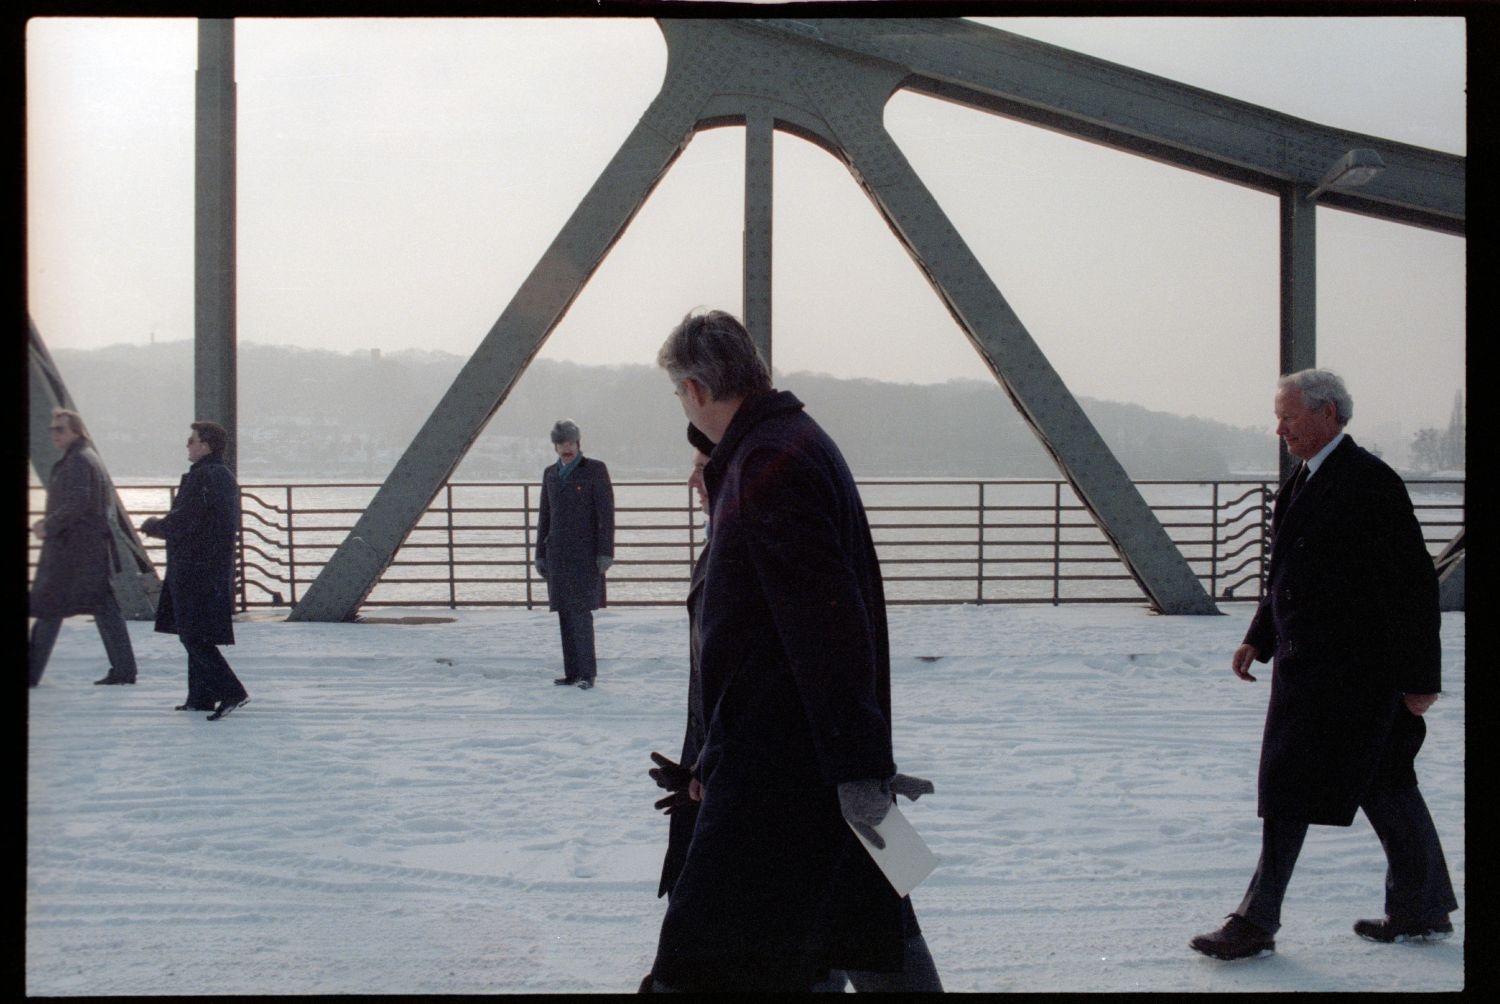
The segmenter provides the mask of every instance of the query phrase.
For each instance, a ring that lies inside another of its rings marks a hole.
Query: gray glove
[[[923,794],[932,794],[935,790],[933,783],[929,780],[913,776],[897,773],[892,778],[889,784],[893,794],[900,795],[912,801],[916,800]]]
[[[603,574],[612,565],[614,560],[612,556],[606,555],[600,555],[596,557],[596,563],[599,574]]]
[[[886,817],[893,800],[888,782],[871,779],[862,779],[842,782],[837,786],[841,813],[853,829],[877,848],[884,848],[885,841],[874,829]]]
[[[924,794],[930,794],[936,791],[932,781],[914,776],[896,773],[886,782],[878,782],[872,779],[844,782],[838,786],[840,807],[845,819],[876,848],[883,848],[886,844],[874,828],[882,822],[897,794],[914,801]]]

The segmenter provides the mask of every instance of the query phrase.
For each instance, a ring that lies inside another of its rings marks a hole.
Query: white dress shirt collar
[[[1345,437],[1346,433],[1341,429],[1335,437],[1311,458],[1305,462],[1308,469],[1308,477],[1313,476],[1327,457]]]

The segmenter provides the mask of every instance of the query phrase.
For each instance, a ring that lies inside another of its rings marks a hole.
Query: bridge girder
[[[970,22],[946,19],[662,20],[669,62],[662,89],[498,318],[332,558],[292,611],[292,620],[351,620],[423,512],[670,166],[698,130],[727,125],[747,127],[746,311],[754,335],[769,355],[769,153],[765,125],[810,139],[843,160],[1066,476],[1155,609],[1167,613],[1216,613],[1213,600],[999,291],[882,126],[881,113],[892,92],[904,87],[1290,197],[1311,188],[1336,158],[1355,146],[1373,147],[1386,161],[1387,171],[1355,194],[1328,193],[1323,202],[1374,216],[1462,234],[1464,159],[1322,126]]]

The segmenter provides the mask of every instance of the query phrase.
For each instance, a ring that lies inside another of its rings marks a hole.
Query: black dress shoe
[[[1224,925],[1216,931],[1194,937],[1188,944],[1191,948],[1205,955],[1226,961],[1257,957],[1274,953],[1274,940],[1270,933],[1236,914],[1230,914]]]
[[[1450,921],[1446,920],[1436,923],[1411,923],[1394,921],[1389,918],[1383,918],[1378,920],[1362,919],[1355,923],[1353,929],[1356,934],[1367,940],[1385,943],[1404,942],[1410,940],[1433,941],[1445,940],[1453,933],[1453,927]]]
[[[593,681],[589,679],[583,679],[577,682],[577,687],[583,690],[592,689],[594,685]]]
[[[93,682],[96,685],[133,685],[137,680],[133,677],[119,677],[111,674]]]
[[[234,699],[227,699],[219,701],[211,714],[207,716],[207,720],[216,721],[221,719],[237,708],[249,702],[248,694]]]
[[[575,685],[578,681],[574,678],[565,677],[555,678],[553,682],[555,685],[564,686],[570,686]]]

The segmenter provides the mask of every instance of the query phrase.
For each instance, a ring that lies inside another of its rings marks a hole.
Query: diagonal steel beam
[[[769,294],[759,253],[768,250],[769,155],[765,125],[809,137],[842,159],[874,202],[1058,464],[1157,610],[1176,613],[1215,613],[1214,604],[1040,350],[880,124],[884,102],[901,85],[1244,184],[1285,192],[1289,185],[1310,184],[1351,145],[1378,148],[1389,166],[1383,180],[1324,203],[1442,230],[1463,232],[1463,159],[1331,129],[969,22],[947,19],[659,20],[668,44],[668,71],[662,90],[508,305],[338,550],[291,614],[294,620],[351,620],[422,513],[675,158],[697,130],[728,124],[748,126],[746,314],[762,314],[769,343]]]
[[[1218,609],[1131,480],[1026,329],[881,123],[882,110],[898,80],[890,68],[868,64],[840,65],[824,59],[802,71],[802,84],[831,128],[825,142],[846,157],[851,172],[920,268],[1049,453],[1156,610],[1173,614],[1215,614]]]
[[[1439,580],[1439,595],[1440,609],[1447,611],[1463,611],[1465,607],[1465,574],[1466,556],[1465,529],[1461,528],[1434,560]]]
[[[711,92],[715,71],[702,50],[671,50],[663,88],[525,280],[413,440],[353,528],[291,612],[293,621],[351,621],[410,531],[618,239],[694,133],[703,102]]]
[[[78,411],[34,323],[28,320],[29,422],[30,461],[44,485],[53,465],[62,455],[52,444],[49,431],[52,409],[60,407]],[[115,500],[110,522],[123,569],[111,577],[111,585],[124,616],[134,620],[154,620],[157,600],[162,588],[161,581],[132,524],[129,512],[111,482],[107,487]]]

